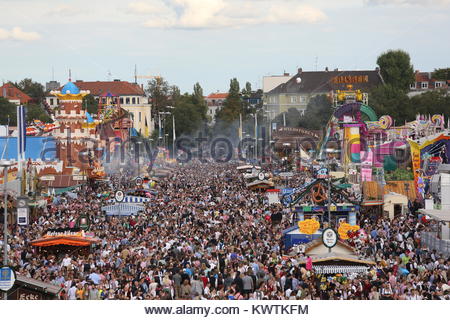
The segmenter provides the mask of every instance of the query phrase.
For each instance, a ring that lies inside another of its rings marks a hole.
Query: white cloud
[[[129,3],[128,12],[146,17],[144,26],[155,28],[202,29],[236,27],[261,24],[280,24],[313,23],[326,19],[325,13],[319,9],[308,5],[303,4],[298,1],[286,0],[273,1],[267,0],[252,1],[250,0],[147,0]]]
[[[63,16],[65,17],[70,16],[74,16],[85,12],[85,10],[80,7],[73,6],[71,5],[63,4],[50,9],[46,14],[49,16]]]
[[[0,28],[0,40],[10,40],[27,41],[31,41],[40,39],[41,36],[36,32],[27,32],[23,31],[20,27],[15,27],[10,31]]]
[[[450,0],[365,0],[365,2],[369,5],[389,5],[393,6],[398,5],[418,5],[422,6],[437,5],[448,5],[450,4]]]

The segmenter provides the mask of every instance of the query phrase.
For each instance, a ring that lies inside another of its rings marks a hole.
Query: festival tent
[[[103,206],[102,209],[106,214],[108,216],[128,216],[135,215],[144,210],[143,206],[139,204],[121,203],[117,203],[113,205]]]
[[[45,235],[41,238],[30,242],[32,246],[40,247],[61,246],[59,245],[70,246],[79,246],[86,247],[96,243],[100,242],[100,239],[86,233],[78,228],[64,228],[59,229],[49,229]]]

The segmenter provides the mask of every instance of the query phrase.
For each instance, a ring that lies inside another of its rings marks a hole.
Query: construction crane
[[[159,79],[162,77],[159,75],[137,75],[137,68],[135,64],[134,76],[135,80],[135,83],[137,83],[137,79]]]

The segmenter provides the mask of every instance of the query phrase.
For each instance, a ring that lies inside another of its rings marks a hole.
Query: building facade
[[[450,80],[438,80],[433,78],[431,72],[423,72],[415,71],[415,82],[410,85],[410,92],[407,94],[411,97],[428,91],[437,90],[446,90],[450,93]]]
[[[116,80],[112,81],[84,81],[78,80],[73,83],[81,90],[88,90],[94,96],[97,101],[101,104],[106,102],[105,94],[109,93],[116,97],[118,105],[130,113],[132,117],[132,125],[134,129],[142,135],[146,137],[150,135],[154,128],[153,122],[151,116],[151,105],[142,87],[138,84],[125,81]],[[58,97],[48,95],[46,99],[47,104],[52,108],[56,107],[59,103]]]
[[[224,102],[228,96],[228,93],[224,93],[216,92],[217,93],[212,93],[209,95],[205,97],[205,100],[208,108],[207,115],[210,119],[210,122],[213,123],[215,122],[215,118],[216,114],[222,107]]]
[[[17,105],[25,104],[29,103],[32,99],[32,98],[16,87],[13,84],[9,83],[4,83],[0,88],[0,97],[2,97],[8,100],[8,101]]]
[[[354,90],[359,90],[366,92],[370,89],[384,82],[378,69],[373,70],[353,71],[340,71],[338,70],[330,71],[326,68],[325,71],[303,71],[300,67],[297,73],[287,81],[278,85],[278,86],[263,94],[263,104],[265,109],[275,115],[286,112],[291,108],[297,109],[300,113],[304,113],[311,98],[317,95],[323,94],[327,94],[331,95],[333,91],[347,89],[350,84]]]

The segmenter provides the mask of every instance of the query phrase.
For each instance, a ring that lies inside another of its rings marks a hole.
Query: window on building
[[[51,105],[55,104],[54,103],[54,101],[52,97],[50,100],[49,98],[50,104]]]
[[[291,103],[297,103],[297,96],[291,96],[290,99]]]
[[[137,100],[137,104],[140,104],[140,98],[138,96]]]
[[[305,96],[300,96],[300,102],[302,103],[306,103],[307,99],[307,97]]]
[[[133,96],[132,101],[133,106],[135,103],[136,105],[136,100]]]
[[[416,89],[416,83],[412,83],[411,85],[410,83],[410,89]]]
[[[126,104],[130,104],[130,98],[126,98],[125,103]]]
[[[120,100],[120,104],[123,104],[123,98],[121,96],[119,102]]]
[[[428,89],[428,82],[422,82],[421,84],[421,88],[424,89]]]
[[[141,112],[139,112],[139,122],[141,122]]]
[[[442,86],[442,82],[438,81],[436,81],[435,84],[435,88],[441,88]]]

